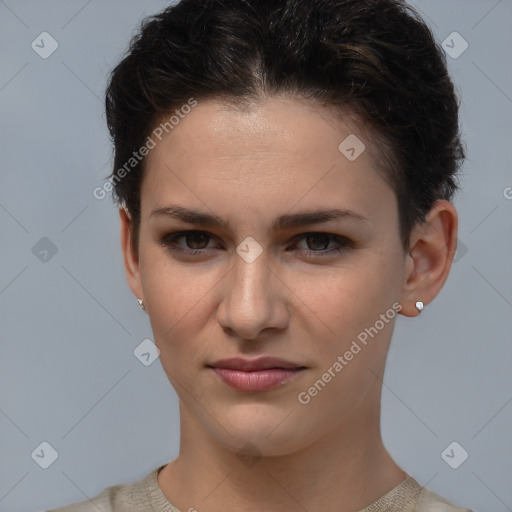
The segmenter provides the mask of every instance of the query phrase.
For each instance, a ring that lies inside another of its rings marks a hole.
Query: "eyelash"
[[[192,234],[200,234],[205,235],[211,239],[215,237],[206,232],[197,230],[190,230],[188,231],[179,231],[167,234],[160,239],[160,243],[173,252],[187,255],[198,256],[211,252],[207,249],[186,249],[180,246],[175,245],[177,240]],[[311,250],[301,250],[302,252],[306,252],[310,256],[314,257],[318,256],[322,257],[345,252],[351,247],[351,242],[346,238],[322,232],[308,232],[295,237],[299,242],[309,236],[321,235],[329,237],[329,242],[333,240],[338,243],[338,246],[334,248],[317,251]]]

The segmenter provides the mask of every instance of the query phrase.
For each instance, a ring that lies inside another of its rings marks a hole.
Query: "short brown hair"
[[[458,102],[447,70],[444,52],[417,12],[401,0],[182,0],[162,12],[143,21],[140,31],[132,40],[127,54],[111,73],[106,95],[107,122],[114,145],[114,171],[122,167],[143,144],[159,121],[193,98],[198,101],[209,97],[249,104],[263,95],[282,94],[295,95],[355,114],[367,128],[378,151],[378,162],[396,193],[399,211],[401,239],[406,250],[411,228],[423,219],[437,199],[451,199],[457,188],[456,174],[465,156],[459,133]],[[140,191],[145,162],[143,158],[128,174],[114,182],[113,197],[126,205],[134,221],[134,242],[136,248],[140,218]]]

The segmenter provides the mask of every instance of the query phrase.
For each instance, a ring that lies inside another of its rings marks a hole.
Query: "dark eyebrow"
[[[272,229],[276,231],[282,229],[284,229],[311,224],[323,223],[344,218],[348,218],[363,221],[367,221],[367,218],[350,210],[332,209],[328,210],[323,210],[308,212],[302,212],[295,214],[286,214],[277,218],[272,225]]]
[[[229,229],[229,224],[216,215],[197,210],[189,209],[175,205],[170,205],[155,209],[150,214],[150,218],[159,215],[167,215],[187,223],[194,224],[198,224],[211,227],[220,227],[225,229]]]
[[[332,209],[307,212],[302,212],[294,214],[285,214],[277,218],[272,225],[272,230],[274,231],[306,225],[327,222],[344,218],[349,218],[362,221],[367,221],[367,218],[350,210]],[[154,210],[150,213],[150,217],[161,215],[168,215],[176,219],[187,223],[220,228],[229,229],[229,222],[225,221],[217,215],[193,209],[189,209],[176,205],[169,205]]]

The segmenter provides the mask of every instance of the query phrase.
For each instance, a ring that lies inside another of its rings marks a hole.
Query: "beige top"
[[[171,504],[163,494],[158,484],[157,478],[158,472],[166,465],[162,465],[135,483],[115,485],[107,488],[91,500],[53,509],[48,512],[182,512]],[[468,509],[458,507],[420,485],[412,476],[409,476],[397,486],[360,512],[473,512]]]

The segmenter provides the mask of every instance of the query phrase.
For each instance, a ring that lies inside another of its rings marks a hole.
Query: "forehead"
[[[358,135],[360,139],[366,138],[361,125],[352,113],[341,114],[332,109],[299,98],[280,96],[246,104],[235,104],[213,99],[198,102],[198,105],[180,120],[173,115],[176,125],[163,134],[164,144],[160,144],[149,156],[149,161],[161,157],[164,150],[171,149],[177,154],[186,154],[190,157],[253,157],[274,154],[292,157],[299,153],[303,156],[309,155],[309,159],[318,159],[320,152],[338,156],[338,145],[350,134]],[[373,149],[370,144],[368,153],[372,153]],[[162,124],[167,120],[163,116]]]
[[[372,143],[352,117],[339,114],[330,109],[290,98],[271,98],[242,109],[218,100],[202,101],[161,139],[151,151],[146,160],[146,173],[142,189],[142,210],[182,200],[197,206],[211,208],[217,212],[235,209],[253,214],[264,214],[274,210],[289,210],[300,202],[302,206],[317,207],[328,201],[332,207],[341,207],[353,210],[366,217],[377,203],[394,200],[394,193],[375,168]]]

